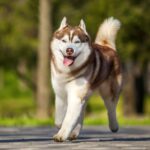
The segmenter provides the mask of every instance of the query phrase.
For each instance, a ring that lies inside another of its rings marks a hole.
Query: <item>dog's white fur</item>
[[[57,56],[56,59],[56,63],[60,71],[61,70],[63,72],[69,73],[71,71],[69,70],[74,70],[76,68],[80,66],[84,63],[90,54],[91,50],[90,51],[88,43],[75,43],[73,42],[79,40],[78,37],[75,36],[72,43],[69,40],[69,38],[66,34],[61,40],[55,39],[51,42],[51,49],[54,55]],[[65,67],[63,63],[63,57],[61,53],[60,52],[60,48],[65,55],[66,53],[66,48],[69,48],[67,47],[73,48],[75,52],[75,55],[77,55],[81,52],[82,52],[81,55],[80,54],[78,58],[77,56],[76,62],[79,62],[77,63],[76,63],[70,67]],[[62,21],[58,30],[58,31],[65,27],[67,25],[66,21],[66,17],[64,17]],[[83,20],[81,20],[79,25],[83,30],[86,34],[87,34],[85,25]],[[64,39],[66,42],[67,43],[62,42]]]
[[[114,17],[110,17],[110,18],[105,20],[99,28],[95,42],[98,44],[103,45],[105,40],[107,40],[108,44],[107,42],[107,46],[111,47],[112,49],[116,50],[115,41],[116,36],[117,32],[120,28],[120,24],[121,25],[119,20],[115,19],[112,18]]]
[[[85,43],[80,43],[70,42],[67,35],[66,35],[60,40],[54,37],[51,43],[51,48],[52,52],[55,57],[55,62],[58,68],[62,73],[57,72],[53,64],[51,62],[52,76],[52,85],[54,89],[55,95],[55,104],[56,108],[55,117],[55,123],[60,129],[58,133],[53,137],[57,141],[63,141],[69,138],[73,139],[77,137],[82,127],[83,117],[83,113],[87,102],[87,98],[93,91],[89,88],[90,84],[88,79],[91,75],[90,71],[86,77],[82,76],[78,78],[68,75],[68,73],[82,65],[87,59],[90,54],[91,50],[88,43],[84,42]],[[103,45],[107,44],[107,46],[116,49],[115,42],[116,33],[120,27],[120,23],[117,19],[110,18],[106,20],[100,27],[96,39],[96,43]],[[108,111],[109,124],[110,128],[114,131],[118,129],[118,124],[116,118],[116,107],[117,101],[111,101],[111,97],[107,96],[109,88],[106,81],[101,85],[100,89],[103,89],[101,94],[104,99],[105,104]],[[66,53],[65,49],[69,47],[73,48],[75,51],[75,55],[81,53],[76,59],[76,63],[69,67],[64,66],[63,61],[63,57],[60,51],[61,48],[62,53]],[[62,21],[58,30],[58,31],[62,30],[67,24],[65,17]],[[88,35],[85,24],[83,20],[81,20],[80,25],[81,29]],[[74,36],[73,42],[79,40],[78,36]],[[97,57],[97,64],[100,65],[100,62]],[[82,74],[83,70],[78,74]],[[61,41],[64,39],[65,43]],[[106,44],[104,40],[108,41]]]

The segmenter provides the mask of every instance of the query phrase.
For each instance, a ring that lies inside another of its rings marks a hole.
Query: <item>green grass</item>
[[[11,118],[12,117],[27,116],[32,116],[34,114],[35,110],[35,103],[32,98],[28,98],[24,97],[25,98],[20,98],[8,99],[4,99],[0,101],[0,116],[3,117],[7,118],[7,117]]]
[[[13,118],[0,118],[0,126],[48,126],[46,125],[50,126],[54,125],[54,120],[52,119],[43,120],[39,120],[34,118],[22,117],[23,118],[17,117]]]
[[[126,126],[124,125],[128,126],[131,125],[129,126],[135,125],[133,126],[138,125],[150,125],[150,121],[149,117],[145,117],[146,116],[142,117],[129,117],[127,118],[123,117],[119,118],[118,116],[118,121],[120,126]],[[107,117],[104,117],[100,118],[91,116],[90,117],[86,117],[84,123],[86,125],[108,125],[108,121]]]
[[[0,118],[0,126],[54,126],[54,118],[52,118],[45,120],[39,120],[34,118],[22,117],[17,117],[13,118]],[[133,126],[137,125],[135,126],[142,125],[150,125],[150,119],[147,117],[142,118],[136,117],[132,117],[130,118],[119,118],[118,121],[120,126],[130,126],[135,125]],[[108,125],[108,121],[107,118],[99,118],[99,120],[96,116],[95,118],[93,117],[85,117],[84,121],[84,125]]]
[[[11,117],[11,115],[0,117],[0,126],[48,126],[54,126],[54,119],[53,117],[49,117],[51,118],[46,120],[41,120],[35,119],[33,115],[34,113],[34,111],[33,111],[35,107],[33,102],[32,99],[20,99],[22,100],[16,99],[7,99],[5,102],[5,100],[2,102],[0,107],[3,108],[1,107],[5,106],[5,110],[3,113],[8,111],[8,112],[13,114]],[[85,115],[84,124],[87,125],[108,125],[107,113],[102,100],[95,94],[90,98]],[[117,110],[118,121],[120,126],[131,125],[150,125],[150,118],[148,117],[149,111],[147,111],[147,115],[141,116],[134,116],[126,118],[124,116],[122,110],[122,99],[120,99]],[[18,102],[16,106],[15,104],[15,108],[12,104],[16,103],[14,102],[16,101]],[[146,104],[149,105],[149,99],[147,99]],[[29,108],[27,109],[21,109],[23,108]],[[6,105],[7,107],[9,109],[6,109]],[[53,116],[54,116],[54,114],[50,115]],[[19,114],[16,113],[19,112]],[[54,107],[53,105],[52,108]]]
[[[30,89],[21,85],[20,81],[14,73],[10,72],[6,72],[3,76],[4,80],[3,79],[3,83],[0,83],[0,126],[39,126],[50,125],[54,125],[54,104],[51,104],[50,108],[51,112],[51,115],[49,119],[45,120],[41,120],[35,119],[34,115],[35,117],[36,102],[33,97],[32,92]],[[97,94],[94,94],[90,99],[88,103],[85,115],[84,124],[87,125],[108,125],[107,114],[106,109],[104,106],[103,102]],[[117,114],[119,123],[121,126],[126,125],[150,125],[150,97],[146,97],[148,98],[145,101],[145,115],[143,116],[134,116],[126,118],[124,117],[123,110],[123,102],[121,97],[117,108]]]
[[[90,99],[90,100],[88,104],[91,110],[92,110],[91,113],[86,113],[85,117],[84,124],[89,125],[108,125],[108,121],[106,108],[105,108],[102,100],[99,96],[95,94]],[[121,96],[117,107],[117,115],[118,121],[121,126],[128,125],[150,125],[150,98],[148,97],[146,98],[145,103],[145,115],[141,116],[131,116],[125,117],[123,113],[123,101]]]

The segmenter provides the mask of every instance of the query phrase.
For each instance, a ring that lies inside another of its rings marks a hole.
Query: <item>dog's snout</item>
[[[72,55],[74,53],[74,49],[72,48],[67,48],[66,51],[67,55]]]

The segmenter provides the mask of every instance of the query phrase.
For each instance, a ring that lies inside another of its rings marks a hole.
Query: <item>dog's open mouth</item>
[[[65,56],[61,50],[60,51],[62,54],[64,58],[63,63],[65,66],[69,66],[73,65],[73,64],[75,60],[81,53],[82,52],[79,53],[75,56]]]
[[[76,57],[70,56],[64,56],[63,64],[66,66],[71,66],[74,62]]]

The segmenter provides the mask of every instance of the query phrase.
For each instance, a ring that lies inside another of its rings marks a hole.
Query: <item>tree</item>
[[[50,0],[39,0],[39,40],[38,57],[37,76],[37,113],[36,111],[37,118],[41,119],[45,119],[49,117],[49,108],[50,90],[50,78],[49,74],[50,70],[49,61],[49,54],[48,49],[49,51],[49,46],[51,31],[51,18],[50,14],[51,10],[51,5]]]

